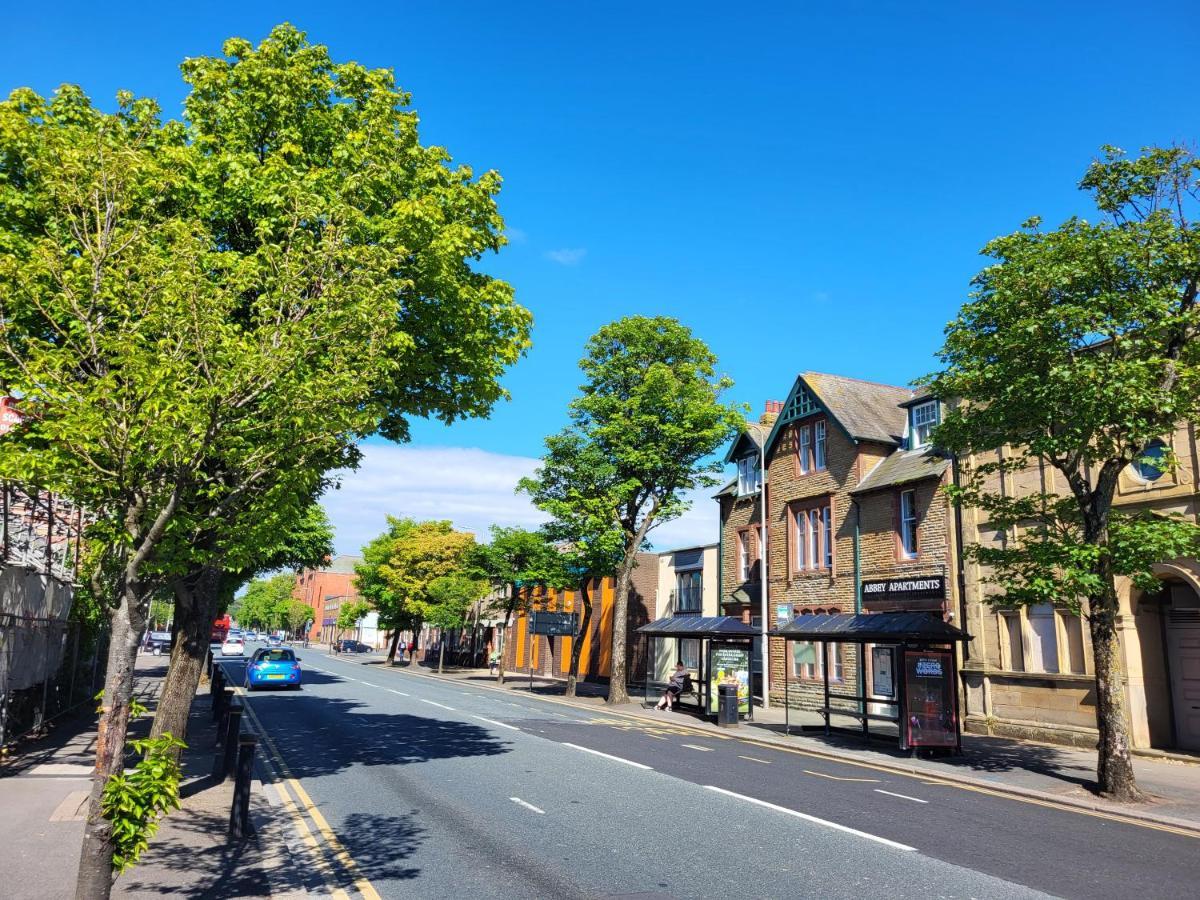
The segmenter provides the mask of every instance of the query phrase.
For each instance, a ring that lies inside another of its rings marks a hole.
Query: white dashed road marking
[[[545,815],[545,811],[517,797],[509,797],[510,800],[520,806],[540,815]]]
[[[874,789],[875,792],[923,804],[927,804],[929,801],[881,789]]]
[[[508,729],[520,731],[521,729],[515,726],[473,714],[472,717],[489,724]]]
[[[652,770],[652,767],[636,762],[571,743],[563,742],[562,746],[568,747],[614,761],[618,762],[644,770]]]
[[[454,708],[440,703],[422,698],[417,698],[422,702],[447,710],[452,711],[454,710]]]

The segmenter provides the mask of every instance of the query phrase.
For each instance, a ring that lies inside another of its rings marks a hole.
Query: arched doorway
[[[1170,685],[1176,747],[1183,749],[1200,751],[1200,594],[1189,584],[1175,582],[1168,585],[1170,601],[1164,608],[1164,639]]]

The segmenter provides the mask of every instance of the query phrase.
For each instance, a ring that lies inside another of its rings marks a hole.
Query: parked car
[[[221,657],[240,657],[244,656],[244,643],[239,636],[238,638],[229,637],[221,644]]]
[[[149,631],[146,635],[142,647],[144,651],[160,655],[165,652],[169,652],[173,643],[171,631]]]
[[[347,652],[354,653],[369,652],[373,649],[366,644],[353,639],[343,639],[338,642],[338,652]]]
[[[277,648],[282,646],[282,639],[277,635],[270,635],[267,639],[268,646],[271,648]]]
[[[302,675],[300,661],[289,648],[264,648],[255,651],[246,667],[244,687],[249,691],[264,686],[284,686],[298,689],[301,685]]]

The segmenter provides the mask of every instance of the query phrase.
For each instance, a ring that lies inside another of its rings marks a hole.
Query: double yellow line
[[[235,686],[236,694],[242,698],[244,710],[251,722],[269,759],[267,769],[275,779],[272,784],[283,806],[296,824],[297,829],[315,862],[315,866],[331,896],[337,900],[350,900],[350,894],[338,883],[343,880],[325,854],[330,854],[339,865],[363,900],[382,900],[379,893],[365,876],[298,780],[294,777],[282,755],[250,705],[247,694],[241,686]],[[310,820],[321,840],[313,832],[309,825]]]

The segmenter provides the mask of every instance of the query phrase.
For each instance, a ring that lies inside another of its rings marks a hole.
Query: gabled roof
[[[888,385],[824,373],[806,372],[798,376],[766,442],[766,450],[769,456],[784,427],[791,422],[822,410],[854,441],[866,440],[897,446],[902,443],[908,415],[899,405],[911,399],[913,392],[908,388]]]
[[[723,462],[728,463],[741,458],[752,452],[756,453],[761,449],[763,441],[769,432],[769,426],[756,422],[747,422],[744,428],[732,442]]]
[[[723,487],[717,493],[713,495],[714,499],[718,499],[723,496],[736,495],[737,493],[738,478],[735,477],[727,484]]]
[[[928,446],[919,449],[898,451],[881,460],[850,493],[860,494],[886,487],[896,486],[932,478],[941,478],[951,461]]]

